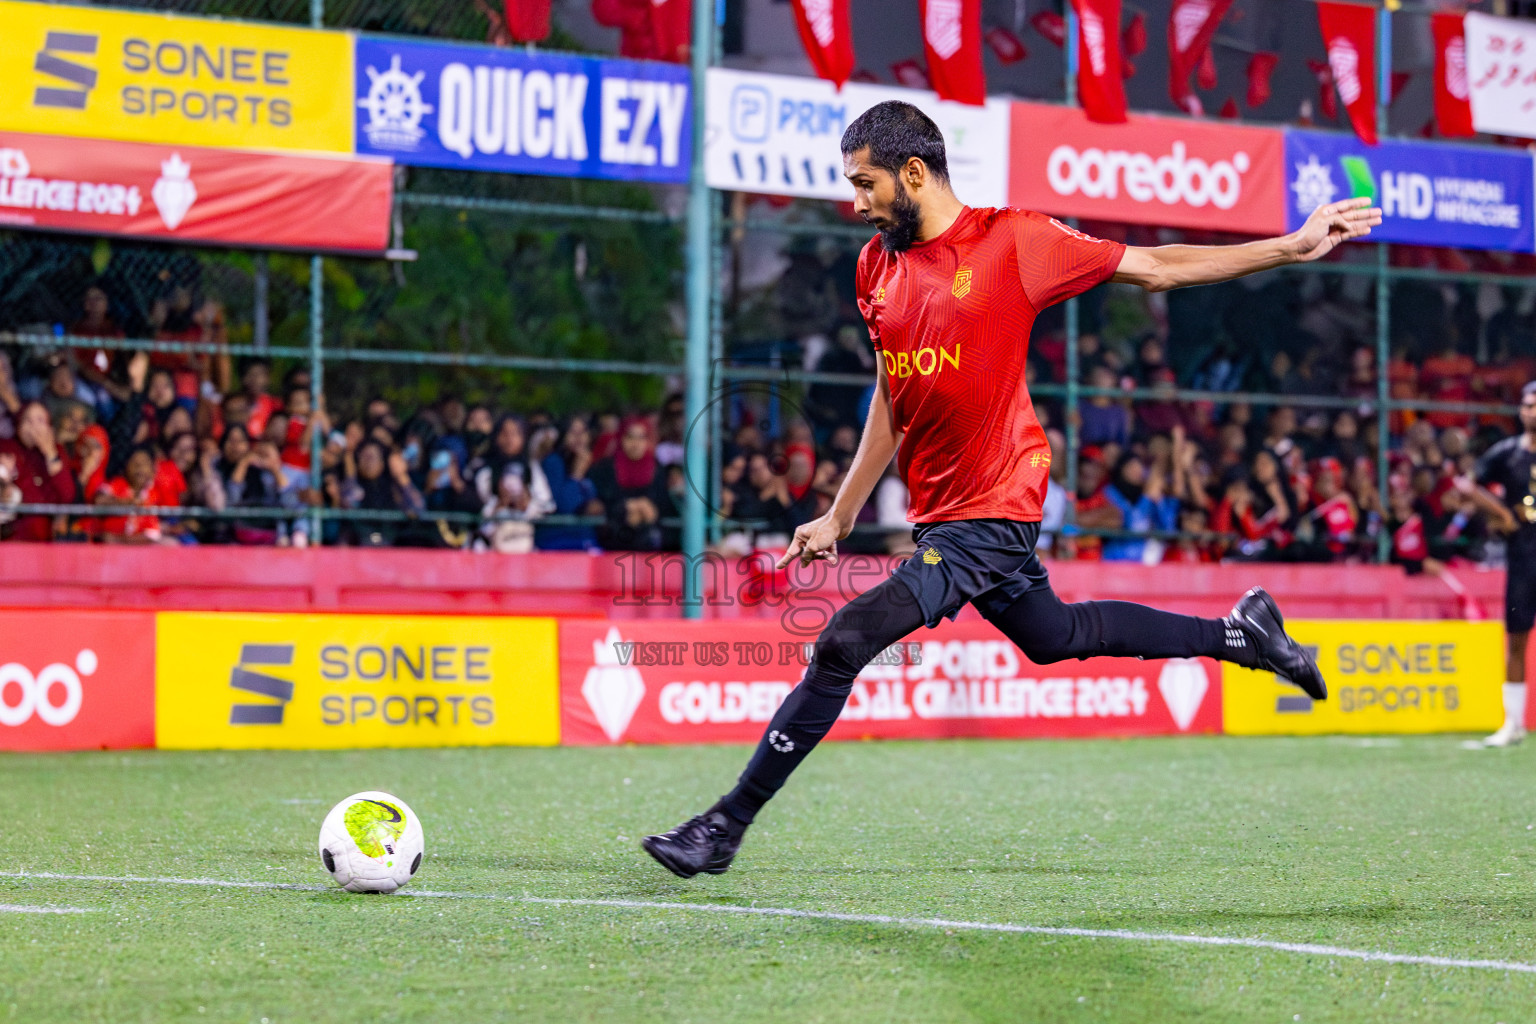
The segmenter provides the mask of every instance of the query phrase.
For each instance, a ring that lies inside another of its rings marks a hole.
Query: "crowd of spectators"
[[[683,400],[674,394],[657,410],[519,414],[448,397],[422,409],[398,410],[382,396],[345,411],[313,403],[308,369],[297,365],[275,380],[268,360],[87,348],[0,350],[0,512],[17,502],[100,506],[100,514],[0,514],[0,539],[169,544],[430,546],[517,553],[536,549],[668,550],[678,548],[685,492]],[[1441,410],[1393,413],[1387,494],[1378,488],[1375,350],[1364,344],[1240,354],[1223,345],[1176,373],[1156,331],[1129,345],[1107,344],[1090,332],[1079,341],[1084,397],[1076,415],[1080,441],[1074,493],[1068,491],[1064,409],[1043,385],[1036,406],[1054,452],[1041,545],[1057,557],[1145,562],[1223,560],[1366,561],[1387,536],[1395,559],[1415,569],[1454,557],[1497,557],[1464,492],[1478,451],[1514,428],[1511,418]],[[736,405],[712,503],[729,554],[783,547],[796,526],[827,511],[853,459],[869,387],[835,384],[810,389],[805,416],[770,417],[749,402]],[[1386,369],[1390,390],[1398,398],[1508,402],[1536,372],[1536,358],[1509,350],[1482,366],[1451,342],[1426,359],[1403,347]],[[905,489],[891,465],[862,512],[848,548],[873,552],[910,550]],[[148,317],[159,339],[220,342],[224,311],[184,291],[171,294]],[[121,338],[102,289],[91,287],[70,335]],[[1065,354],[1060,335],[1037,336],[1029,368],[1036,386],[1064,380]],[[872,366],[852,326],[834,334],[822,367],[863,374]],[[1221,399],[1244,388],[1280,396],[1287,404]],[[1178,400],[1179,385],[1211,393],[1205,401]],[[316,507],[342,511],[318,519],[308,513]]]

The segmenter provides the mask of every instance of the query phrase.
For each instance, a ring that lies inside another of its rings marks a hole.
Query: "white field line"
[[[403,889],[395,896],[436,899],[483,900],[534,905],[702,912],[893,926],[911,929],[937,929],[1208,946],[1263,949],[1296,954],[1360,960],[1368,962],[1536,974],[1536,963],[1403,954],[1310,943],[1292,943],[1255,938],[1199,935],[1116,929],[1098,929],[969,921],[703,903],[539,897]],[[282,891],[337,892],[333,886],[292,883],[230,881],[200,878],[83,875],[37,872],[0,872],[0,878],[190,886]]]
[[[92,912],[83,908],[0,903],[0,913],[39,914],[80,914]]]

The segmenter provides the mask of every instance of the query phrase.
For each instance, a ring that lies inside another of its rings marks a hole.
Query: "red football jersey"
[[[1027,390],[1025,372],[1030,330],[1039,311],[1107,280],[1120,265],[1124,244],[1091,238],[1041,214],[1022,210],[967,207],[944,234],[899,253],[887,253],[875,237],[861,252],[857,275],[858,303],[888,377],[896,429],[904,433],[897,464],[910,492],[909,519],[916,523],[981,518],[1039,521],[1051,454]]]

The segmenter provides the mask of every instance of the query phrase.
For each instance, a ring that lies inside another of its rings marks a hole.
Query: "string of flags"
[[[1443,137],[1464,137],[1483,132],[1526,138],[1536,137],[1536,22],[1448,11],[1431,14],[1434,49],[1434,117],[1426,127]],[[983,24],[982,0],[917,0],[923,39],[923,55],[895,62],[889,71],[899,85],[936,91],[941,99],[980,106],[986,101],[985,49],[1004,67],[1029,56],[1025,42],[1006,26]],[[1322,0],[1314,4],[1326,58],[1305,58],[1318,86],[1317,111],[1329,121],[1342,109],[1359,138],[1371,146],[1377,143],[1376,111],[1378,7],[1357,3]],[[1135,61],[1148,47],[1146,15],[1132,7],[1126,19],[1121,0],[1070,0],[1076,17],[1077,97],[1086,116],[1097,123],[1121,123],[1128,118],[1124,82],[1136,73]],[[1209,91],[1218,85],[1213,46],[1218,29],[1233,11],[1234,0],[1173,0],[1166,27],[1170,99],[1193,117],[1207,114],[1194,87]],[[693,0],[591,0],[592,15],[601,24],[621,30],[621,56],[679,62],[688,61]],[[851,0],[791,0],[797,31],[816,75],[841,87],[846,81],[875,81],[874,74],[858,69],[852,35]],[[538,42],[549,36],[551,0],[504,0],[504,36],[518,43]],[[1243,101],[1249,110],[1261,108],[1272,98],[1271,81],[1282,54],[1262,45],[1249,55]],[[1049,45],[1067,47],[1067,19],[1047,6],[1030,16],[1029,24]],[[1389,104],[1411,76],[1405,71],[1391,75]],[[1238,117],[1237,98],[1228,97],[1218,114]],[[499,15],[482,0],[475,0],[494,21]]]

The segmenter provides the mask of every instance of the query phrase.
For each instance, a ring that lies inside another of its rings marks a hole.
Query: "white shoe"
[[[1499,748],[1517,745],[1525,738],[1527,730],[1520,724],[1512,720],[1507,720],[1499,730],[1482,741],[1482,746],[1486,748]]]

